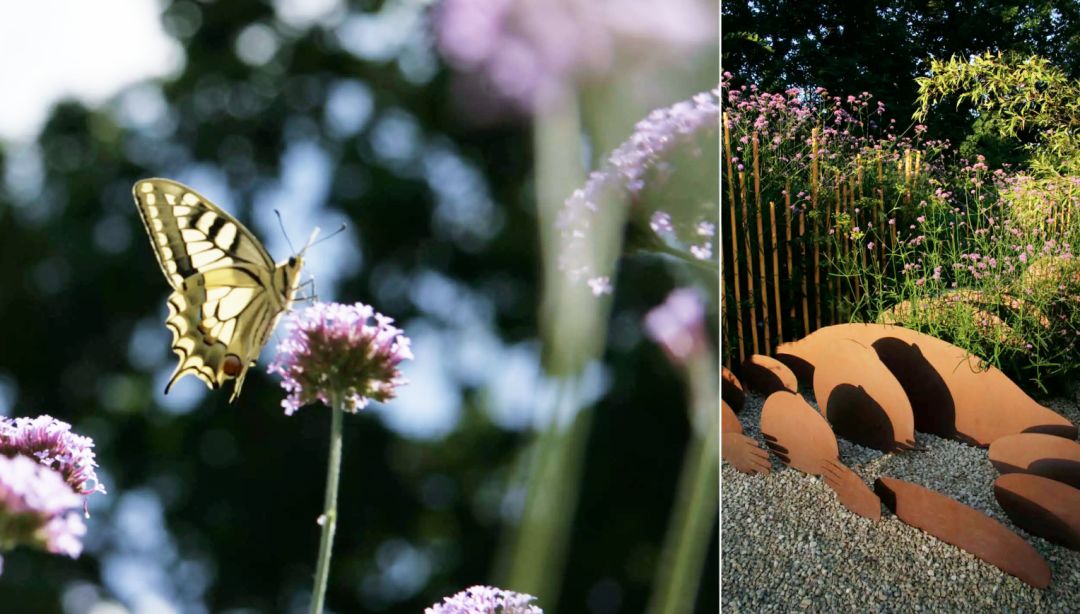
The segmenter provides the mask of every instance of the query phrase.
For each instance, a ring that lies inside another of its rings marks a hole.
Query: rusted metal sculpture
[[[875,520],[879,520],[881,516],[881,503],[880,499],[855,472],[837,460],[827,460],[822,463],[822,477],[828,486],[836,493],[841,504],[851,511],[861,516]]]
[[[881,511],[879,499],[860,478],[840,461],[836,439],[827,421],[798,394],[786,391],[778,391],[768,397],[761,413],[761,431],[769,448],[784,464],[804,472],[822,476],[827,484],[836,492],[841,503],[854,513],[876,520],[880,518]]]
[[[778,391],[783,390],[798,392],[798,382],[794,374],[786,365],[771,357],[756,354],[747,358],[743,364],[743,378],[747,383],[750,389],[754,390],[766,396]]]
[[[727,402],[735,413],[741,412],[745,403],[745,395],[743,387],[739,380],[725,367],[721,367],[721,398]]]
[[[1048,587],[1051,575],[1047,562],[1021,537],[987,515],[942,494],[913,483],[891,478],[881,477],[875,483],[875,491],[888,508],[902,521],[964,550],[1037,588]]]
[[[989,447],[989,459],[998,471],[1003,474],[1016,473],[1032,474],[1055,480],[1071,486],[1080,489],[1080,442],[1055,436],[1038,433],[1024,433],[1003,437],[994,441]]]
[[[885,451],[906,450],[915,446],[913,413],[908,398],[898,381],[879,359],[874,351],[855,341],[840,339],[834,343],[817,345],[812,353],[816,366],[814,376],[814,389],[819,409],[828,420],[835,432],[846,439],[865,446]]]
[[[1036,402],[1000,371],[957,347],[928,335],[897,326],[878,324],[842,324],[822,328],[801,340],[778,346],[776,357],[790,367],[803,384],[812,382],[815,370],[822,366],[821,360],[831,354],[827,349],[842,340],[852,340],[872,348],[902,386],[911,404],[916,430],[953,438],[972,444],[985,447],[998,438],[1024,432],[1039,432],[1075,439],[1078,430],[1069,420]]]
[[[1001,475],[994,483],[995,497],[1008,516],[1020,527],[1033,534],[1080,552],[1080,490],[1058,481],[1040,476],[1020,473]]]
[[[771,463],[768,457],[768,452],[760,447],[755,440],[743,434],[742,425],[727,401],[721,400],[721,457],[741,472],[751,474],[768,474],[771,470]]]

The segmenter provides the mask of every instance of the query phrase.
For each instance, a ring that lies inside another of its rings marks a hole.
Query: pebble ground
[[[1048,562],[1053,576],[1049,588],[1038,590],[957,548],[901,522],[884,506],[881,520],[875,522],[848,512],[821,479],[785,467],[773,456],[773,472],[767,476],[746,476],[722,462],[721,491],[722,608],[724,612],[1080,612],[1080,552],[1058,546],[1015,527],[994,499],[992,485],[998,474],[989,461],[987,450],[917,432],[917,446],[923,450],[890,455],[839,439],[840,458],[871,486],[877,477],[888,476],[921,484],[988,514],[1025,538]],[[763,444],[758,426],[764,398],[750,393],[739,417],[747,434]],[[1044,403],[1080,425],[1080,391],[1072,398],[1060,398]]]

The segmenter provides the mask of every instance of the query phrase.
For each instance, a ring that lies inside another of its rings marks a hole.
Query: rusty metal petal
[[[823,470],[822,465],[823,461],[839,459],[839,452],[835,436],[827,421],[798,394],[779,390],[766,399],[761,415],[760,428],[768,447],[784,464],[813,475],[820,475]]]
[[[725,367],[721,367],[721,398],[728,402],[733,411],[737,413],[741,412],[745,403],[745,395],[743,387],[740,381]]]
[[[762,355],[756,354],[747,358],[743,364],[743,378],[751,389],[767,396],[781,390],[787,390],[791,392],[798,392],[798,382],[793,372],[785,365],[776,359]]]
[[[771,470],[771,462],[768,457],[768,452],[759,447],[755,440],[739,432],[730,431],[721,433],[721,457],[741,472],[751,474],[768,474]]]
[[[913,483],[883,476],[875,482],[875,491],[886,506],[902,521],[964,550],[1037,588],[1047,588],[1052,574],[1047,562],[1021,537],[985,514],[942,494]]]
[[[990,445],[989,452],[990,460],[997,470],[1003,474],[1014,473],[1024,473],[1037,475],[1061,482],[1080,489],[1080,445],[1077,441],[1040,433],[1023,433],[999,438]]]
[[[794,370],[801,383],[808,374],[812,381],[821,349],[844,339],[853,340],[873,349],[903,387],[910,401],[914,416],[916,430],[953,438],[984,447],[1000,437],[1025,432],[1039,432],[1075,439],[1078,429],[1066,418],[1033,400],[1003,373],[957,347],[936,338],[902,327],[880,324],[843,324],[823,328],[799,341],[780,345],[775,356]]]
[[[839,338],[835,343],[817,345],[812,353],[815,362],[814,387],[819,409],[837,434],[860,445],[886,451],[911,449],[915,446],[913,413],[907,395],[895,377],[878,358],[874,351],[857,342]]]
[[[1000,476],[994,483],[995,497],[1006,513],[1018,526],[1033,534],[1080,552],[1080,490],[1055,480],[1030,474],[1013,473]]]

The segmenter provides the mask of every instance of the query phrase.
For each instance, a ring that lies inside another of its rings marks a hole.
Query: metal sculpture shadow
[[[839,460],[839,452],[835,436],[827,421],[799,395],[785,390],[776,392],[767,398],[761,414],[761,430],[770,451],[786,465],[809,474],[821,476],[829,487],[836,492],[842,505],[854,513],[875,520],[880,518],[881,508],[879,499],[859,477]]]
[[[1080,490],[1052,479],[1030,474],[1013,473],[1000,476],[994,483],[995,498],[1013,522],[1028,532],[1071,549],[1080,551]]]
[[[755,354],[747,358],[742,365],[743,378],[751,389],[762,394],[766,397],[777,391],[786,390],[792,392],[798,392],[798,381],[794,373],[783,363],[771,357]]]
[[[818,372],[835,353],[835,345],[843,340],[851,340],[873,349],[904,390],[910,402],[917,429],[957,439],[983,448],[1000,437],[1025,432],[1039,432],[1075,439],[1078,430],[1068,419],[1036,402],[1000,371],[952,344],[906,328],[881,324],[843,324],[821,328],[800,341],[779,345],[776,356],[801,378],[809,371],[816,380]]]
[[[814,390],[820,410],[838,435],[861,445],[885,451],[909,450],[915,446],[913,413],[905,391],[872,349],[853,341],[841,339],[827,347],[821,347],[816,350],[817,363],[814,376]]]
[[[989,460],[1001,474],[1018,473],[1032,474],[1055,480],[1076,488],[1080,489],[1080,442],[1055,436],[1038,433],[1022,433],[1001,438],[994,441],[989,448]]]

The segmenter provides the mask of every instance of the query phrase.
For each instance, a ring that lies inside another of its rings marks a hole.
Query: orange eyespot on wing
[[[222,365],[222,370],[226,376],[235,378],[241,373],[243,366],[241,358],[234,354],[229,354],[224,357]]]

